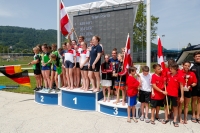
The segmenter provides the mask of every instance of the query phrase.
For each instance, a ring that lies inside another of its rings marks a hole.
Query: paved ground
[[[139,121],[137,124],[133,122],[131,123],[127,123],[125,118],[118,118],[109,116],[96,112],[86,112],[76,111],[68,109],[58,106],[46,106],[38,104],[34,102],[34,95],[20,94],[12,93],[8,92],[0,91],[0,133],[71,133],[75,132],[90,133],[98,133],[96,132],[105,133],[124,133],[128,132],[132,133],[136,132],[140,133],[161,133],[159,132],[166,133],[200,133],[200,124],[195,124],[189,121],[187,125],[182,125],[178,128],[172,127],[174,126],[169,123],[165,125],[160,123],[156,121],[156,125],[147,124],[143,122]]]

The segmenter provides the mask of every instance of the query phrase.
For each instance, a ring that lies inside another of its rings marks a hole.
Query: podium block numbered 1
[[[35,102],[42,104],[51,105],[58,105],[58,93],[49,93],[37,91],[35,93]]]
[[[102,98],[103,95],[102,94],[101,96],[102,92],[94,93],[90,91],[84,92],[82,90],[78,89],[73,89],[75,90],[62,90],[62,102],[61,100],[62,106],[73,109],[80,110],[94,111],[96,110],[97,102],[100,98]]]

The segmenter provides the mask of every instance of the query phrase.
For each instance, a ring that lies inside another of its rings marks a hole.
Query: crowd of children
[[[62,44],[62,48],[57,49],[57,45],[53,43],[51,47],[46,44],[38,45],[33,48],[34,55],[34,59],[29,63],[33,68],[36,80],[36,86],[35,91],[44,90],[42,91],[52,92],[54,82],[56,87],[55,92],[59,91],[58,86],[58,75],[60,75],[62,87],[68,89],[80,88],[84,91],[89,91],[91,82],[93,92],[98,92],[100,88],[100,70],[101,72],[101,84],[103,91],[103,102],[110,102],[110,96],[117,95],[114,105],[120,102],[119,94],[121,89],[122,99],[122,105],[124,106],[126,102],[128,106],[127,110],[128,116],[127,122],[131,122],[131,113],[135,114],[135,106],[137,103],[137,97],[139,96],[138,100],[141,104],[141,113],[140,120],[148,123],[155,124],[155,120],[156,120],[165,124],[169,122],[169,117],[173,117],[173,126],[178,127],[178,121],[183,124],[187,124],[188,114],[188,106],[192,97],[192,116],[191,120],[196,123],[200,123],[200,78],[200,52],[195,52],[194,55],[195,63],[190,70],[191,63],[187,61],[182,64],[183,68],[181,70],[175,61],[171,60],[168,61],[168,68],[162,70],[161,65],[157,64],[153,64],[154,73],[150,74],[149,66],[142,66],[142,74],[137,74],[135,66],[130,66],[128,70],[124,71],[123,65],[124,51],[123,47],[122,52],[117,54],[117,48],[113,49],[111,58],[108,54],[103,55],[103,47],[99,44],[100,40],[99,36],[94,36],[91,41],[89,47],[84,40],[84,36],[79,36],[78,43],[74,40]],[[165,113],[164,119],[159,118],[159,113],[160,107],[164,107]],[[151,109],[151,115],[150,119],[148,118],[149,108],[149,104]],[[138,122],[134,115],[132,116],[133,122]],[[184,117],[181,117],[183,105],[184,107]],[[104,61],[101,65],[101,56],[104,56]],[[195,114],[195,109],[197,109],[197,114]]]

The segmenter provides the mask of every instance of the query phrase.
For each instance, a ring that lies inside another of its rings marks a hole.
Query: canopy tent
[[[67,7],[65,9],[67,12],[69,16],[71,22],[73,25],[73,16],[78,15],[82,15],[86,14],[102,12],[107,11],[119,10],[120,9],[128,8],[132,7],[133,9],[133,14],[134,16],[133,25],[134,23],[137,11],[138,4],[144,0],[102,0],[104,1],[100,1],[89,3],[78,5]]]
[[[200,44],[199,44],[197,45],[196,45],[189,47],[182,51],[176,61],[179,65],[180,64],[185,61],[193,61],[193,53],[197,51],[200,51]]]

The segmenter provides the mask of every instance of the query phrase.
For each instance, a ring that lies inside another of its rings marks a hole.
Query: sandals
[[[168,120],[164,120],[163,119],[162,124],[166,124],[170,121]]]
[[[178,122],[174,122],[173,120],[173,123],[174,127],[179,127],[179,126]]]
[[[137,123],[139,121],[134,117],[132,118],[135,123]]]
[[[150,119],[146,118],[144,119],[146,123],[149,123],[150,121]]]
[[[128,123],[132,123],[131,122],[130,118],[129,120],[127,120]]]
[[[151,124],[154,125],[155,125],[155,121],[152,121],[151,119]]]
[[[157,121],[162,122],[162,119],[159,118],[155,118]]]
[[[197,123],[197,119],[193,117],[191,117],[191,121],[194,123]]]
[[[200,125],[200,118],[196,119],[197,123],[199,123]]]
[[[140,119],[142,121],[144,121],[144,116],[141,116]]]

